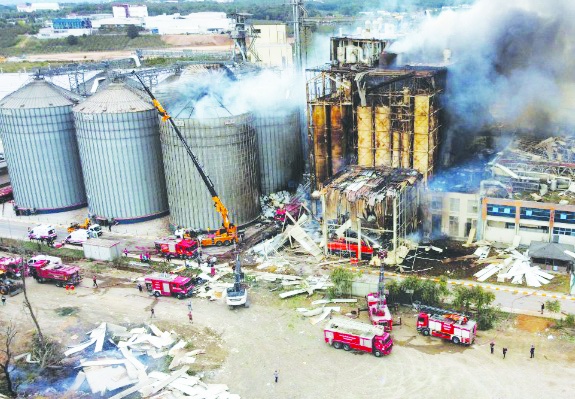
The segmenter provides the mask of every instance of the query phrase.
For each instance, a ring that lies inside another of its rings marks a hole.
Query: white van
[[[81,229],[73,231],[70,235],[67,236],[65,240],[64,240],[66,244],[81,245],[86,242],[89,238],[91,238],[90,234],[88,230],[82,229]]]
[[[58,236],[54,227],[50,225],[39,225],[29,230],[28,234],[28,238],[30,239],[45,240],[50,239],[54,239]]]
[[[92,225],[90,225],[87,230],[91,238],[95,238],[100,237],[103,233],[102,227],[100,225],[96,224]]]
[[[63,264],[61,259],[62,258],[45,255],[38,255],[29,259],[27,263],[29,266],[39,261],[49,261],[50,264]]]

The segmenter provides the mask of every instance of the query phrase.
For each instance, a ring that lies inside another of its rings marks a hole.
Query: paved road
[[[450,286],[463,285],[470,286],[479,285],[494,292],[496,296],[495,304],[501,305],[502,309],[513,313],[520,312],[524,314],[540,314],[540,308],[542,303],[549,299],[558,300],[561,302],[561,308],[563,312],[575,314],[575,297],[554,292],[533,289],[521,287],[497,285],[463,280],[449,280]],[[0,221],[0,237],[7,237],[17,239],[26,239],[29,224],[25,223],[7,220]],[[138,248],[153,247],[153,240],[119,235],[113,233],[105,232],[105,235],[120,240],[122,247],[127,247],[134,253],[138,253]],[[377,282],[378,271],[371,269],[362,269],[367,271],[370,281]],[[57,227],[58,238],[67,236],[66,230],[61,227]],[[401,276],[393,273],[386,273],[386,276],[401,278]],[[562,317],[559,315],[545,314],[549,317]],[[207,252],[218,251],[215,248]],[[359,270],[356,268],[349,268],[353,270]]]
[[[447,280],[450,286],[462,285],[470,287],[475,286],[480,286],[495,293],[496,297],[494,304],[501,306],[502,309],[511,313],[516,313],[536,315],[540,315],[541,304],[548,300],[559,300],[561,304],[561,311],[568,313],[575,314],[575,296],[568,295],[549,291],[534,289],[521,286],[514,286],[498,285],[465,280]],[[363,270],[367,277],[368,281],[376,283],[378,279],[379,272],[371,268],[368,269],[351,267],[349,269],[354,271]],[[395,278],[405,278],[405,276],[390,272],[386,273],[386,277]],[[545,312],[545,317],[561,318],[562,315]]]

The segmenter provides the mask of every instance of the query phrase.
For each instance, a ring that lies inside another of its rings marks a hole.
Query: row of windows
[[[550,209],[526,208],[521,207],[520,210],[520,218],[523,219],[535,220],[544,221],[549,221],[550,217]]]
[[[520,218],[528,220],[549,221],[551,216],[551,212],[549,209],[529,208],[522,207],[520,210]],[[487,214],[492,216],[509,217],[515,217],[515,207],[487,204]],[[575,224],[575,212],[561,211],[556,211],[554,215],[554,221],[562,223]]]
[[[504,206],[498,205],[492,205],[488,204],[487,207],[487,214],[493,216],[511,217],[515,217],[515,207]]]
[[[556,226],[553,230],[553,234],[558,235],[575,236],[575,229],[563,228],[557,228]]]

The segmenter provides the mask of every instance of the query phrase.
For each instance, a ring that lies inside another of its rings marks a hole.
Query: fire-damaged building
[[[310,143],[310,159],[312,184],[317,188],[321,187],[327,179],[341,171],[348,165],[359,165],[365,167],[411,168],[421,172],[424,182],[433,175],[441,135],[440,131],[441,95],[445,87],[446,69],[442,67],[391,67],[395,54],[385,52],[388,43],[384,40],[337,37],[331,39],[331,64],[327,67],[307,69],[308,134]]]
[[[422,174],[412,169],[391,168],[382,166],[376,167],[350,166],[328,180],[321,192],[324,211],[324,230],[327,236],[328,231],[341,235],[350,230],[354,232],[353,236],[361,241],[363,235],[376,235],[384,239],[387,249],[395,251],[403,240],[418,229],[418,209],[420,201]]]

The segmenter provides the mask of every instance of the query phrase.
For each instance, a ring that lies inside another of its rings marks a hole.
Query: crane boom
[[[175,132],[182,143],[197,169],[202,179],[209,191],[215,206],[217,212],[222,216],[223,222],[223,226],[226,230],[230,228],[230,223],[228,214],[228,210],[223,204],[216,191],[213,183],[202,167],[199,161],[172,118],[155,97],[139,76],[134,71],[133,73],[136,77],[146,92],[150,97],[154,106],[158,111],[164,121],[169,121]]]

